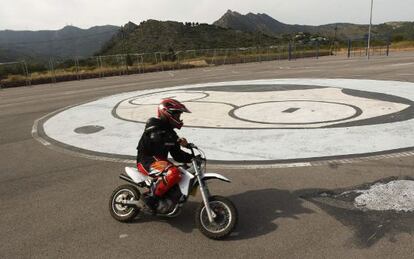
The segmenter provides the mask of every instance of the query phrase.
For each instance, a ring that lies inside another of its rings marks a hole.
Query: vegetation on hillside
[[[164,22],[153,20],[149,20],[141,23],[137,26],[130,22],[120,29],[119,33],[112,38],[102,49],[98,54],[103,55],[126,53],[137,53],[162,52],[180,51],[181,50],[230,48],[260,46],[266,46],[277,45],[281,43],[282,39],[278,37],[269,36],[262,33],[248,33],[206,24],[192,23],[183,23],[170,21]]]

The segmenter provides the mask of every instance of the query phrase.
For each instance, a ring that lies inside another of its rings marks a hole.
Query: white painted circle
[[[345,120],[357,114],[357,110],[351,106],[339,103],[332,103],[316,101],[308,101],[290,100],[288,101],[270,102],[247,105],[234,111],[236,117],[246,121],[270,124],[305,124],[320,123]]]
[[[414,118],[379,123],[355,124],[359,121],[369,120],[386,116],[391,117],[413,107],[409,104],[391,100],[348,95],[344,90],[366,92],[401,98],[411,103],[414,99],[414,83],[393,81],[342,79],[270,79],[268,80],[238,81],[200,84],[129,92],[111,96],[67,109],[49,118],[42,126],[44,137],[76,150],[94,152],[98,155],[135,156],[137,143],[144,129],[145,121],[152,116],[156,116],[157,100],[174,95],[188,106],[193,113],[182,115],[186,126],[177,133],[198,145],[206,152],[208,159],[226,162],[268,162],[310,161],[325,158],[336,158],[393,152],[403,150],[411,150],[414,146]],[[291,113],[296,117],[286,118],[281,122],[291,121],[288,125],[281,124],[276,127],[272,123],[279,121],[260,111],[267,108],[265,104],[256,106],[251,104],[271,102],[288,102],[291,109],[298,105],[294,100],[308,101],[306,108],[311,108],[313,102],[324,102],[318,108],[318,115],[311,119],[304,114],[300,116],[300,110]],[[105,128],[93,134],[78,134],[74,130],[88,125],[95,125]],[[348,117],[355,111],[334,103],[341,103],[357,107],[362,111],[355,117]],[[255,121],[244,121],[230,116],[233,109],[237,115],[237,107],[241,116]],[[259,91],[237,91],[238,86],[258,87]],[[296,85],[317,86],[321,88],[309,89],[294,89]],[[261,91],[266,87],[282,85],[283,90],[275,90]],[[335,126],[337,119],[342,123],[347,123],[353,126]],[[324,117],[326,121],[318,121]],[[233,91],[222,90],[227,88]]]

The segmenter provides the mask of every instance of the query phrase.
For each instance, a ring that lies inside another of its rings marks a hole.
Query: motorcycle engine
[[[166,214],[172,211],[182,195],[178,185],[174,185],[165,195],[165,198],[160,200],[158,205],[157,208],[157,212],[162,214]]]
[[[163,199],[159,201],[157,208],[157,212],[162,214],[166,214],[172,211],[174,207],[175,204],[169,199],[167,198],[168,199]]]

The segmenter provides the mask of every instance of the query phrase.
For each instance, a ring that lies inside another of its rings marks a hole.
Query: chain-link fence
[[[367,38],[362,38],[352,39],[348,40],[346,46],[337,46],[333,52],[334,55],[340,55],[345,54],[348,58],[370,56],[388,56],[390,51],[390,42],[389,38],[382,38],[378,37],[372,39],[368,54],[367,42]]]
[[[231,64],[285,60],[293,60],[305,58],[317,58],[328,55],[345,53],[349,57],[367,55],[363,51],[363,47],[351,42],[345,50],[332,52],[331,46],[324,45],[320,46],[318,42],[311,44],[297,44],[291,43],[277,46],[263,47],[216,49],[210,49],[175,51],[148,53],[133,53],[104,56],[97,56],[85,58],[77,57],[70,59],[64,59],[52,58],[43,63],[35,64],[29,64],[25,61],[6,63],[0,63],[0,86],[7,87],[46,83],[53,83],[72,80],[79,80],[91,78],[99,78],[103,77],[162,71]],[[371,49],[372,55],[388,54],[388,48],[383,45],[377,44]]]
[[[26,62],[24,61],[17,61],[19,62],[14,62],[0,63],[0,88],[6,87],[9,86],[17,86],[24,85],[29,86],[31,83],[31,77],[29,73],[29,69]]]

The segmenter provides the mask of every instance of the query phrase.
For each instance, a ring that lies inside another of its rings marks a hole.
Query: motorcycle
[[[183,206],[187,201],[190,195],[196,195],[198,188],[201,194],[202,201],[196,210],[195,217],[195,223],[198,229],[207,237],[213,239],[221,239],[226,237],[233,231],[236,226],[238,218],[236,207],[230,200],[224,197],[210,194],[207,184],[207,180],[215,179],[227,182],[231,182],[228,178],[216,173],[206,173],[206,166],[207,160],[203,151],[192,143],[187,146],[191,152],[193,157],[191,163],[191,167],[185,164],[178,166],[182,176],[180,182],[169,190],[159,202],[154,215],[166,217],[175,217],[179,215]],[[114,190],[110,198],[109,206],[110,212],[113,218],[121,222],[128,222],[137,217],[139,213],[154,214],[154,211],[149,211],[143,201],[145,193],[149,193],[156,181],[166,174],[166,172],[156,175],[149,176],[142,173],[133,167],[125,167],[125,172],[118,176],[129,183],[118,187]],[[139,189],[144,190],[142,195]],[[195,155],[194,149],[199,154]]]

